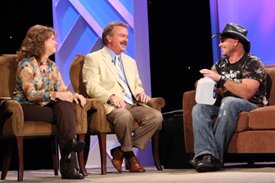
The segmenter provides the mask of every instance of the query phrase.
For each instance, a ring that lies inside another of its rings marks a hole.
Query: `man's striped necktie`
[[[125,97],[124,99],[127,103],[132,104],[133,104],[133,101],[132,94],[129,88],[128,83],[126,79],[124,71],[122,65],[121,60],[120,62],[119,56],[115,56],[115,60],[114,62],[117,69],[119,75],[119,79],[122,81],[120,82],[125,91]]]

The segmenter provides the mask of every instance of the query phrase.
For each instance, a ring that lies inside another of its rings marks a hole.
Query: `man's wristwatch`
[[[221,76],[221,77],[217,83],[222,87],[223,85],[224,87],[225,82],[229,79],[224,76]]]

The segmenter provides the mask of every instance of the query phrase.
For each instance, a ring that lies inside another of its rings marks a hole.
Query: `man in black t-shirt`
[[[250,51],[250,41],[246,38],[247,30],[243,27],[233,23],[229,23],[225,27],[222,33],[217,34],[212,37],[220,36],[221,39],[219,45],[220,48],[224,57],[212,66],[211,70],[207,69],[200,70],[200,73],[205,77],[209,77],[218,83],[218,93],[221,99],[219,105],[196,104],[192,110],[192,119],[194,138],[194,150],[195,154],[194,158],[189,163],[199,172],[215,171],[220,169],[223,165],[223,156],[225,151],[234,132],[238,119],[238,114],[245,111],[247,112],[262,106],[267,105],[266,92],[266,73],[263,64],[259,58],[249,53]],[[213,127],[212,118],[214,116],[218,116],[215,124]]]

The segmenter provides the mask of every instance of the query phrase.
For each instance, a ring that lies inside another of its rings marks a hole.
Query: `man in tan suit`
[[[114,127],[116,135],[121,145],[111,150],[111,154],[113,157],[112,162],[115,167],[121,174],[123,158],[126,157],[126,165],[131,172],[144,172],[145,170],[133,152],[133,147],[141,149],[145,149],[149,140],[157,130],[161,129],[163,118],[161,112],[145,105],[150,100],[149,96],[145,94],[139,75],[135,60],[129,56],[123,53],[126,49],[128,41],[128,25],[121,22],[112,22],[106,26],[102,34],[102,41],[105,46],[101,49],[95,52],[86,55],[83,68],[83,80],[85,84],[87,93],[90,97],[99,99],[104,102],[108,120]],[[138,121],[140,126],[132,135],[132,124],[134,119]]]

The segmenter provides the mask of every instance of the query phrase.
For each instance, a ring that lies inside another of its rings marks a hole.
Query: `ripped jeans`
[[[225,149],[226,150],[237,124],[239,112],[247,112],[252,110],[258,108],[258,106],[252,103],[247,100],[235,97],[230,96],[222,99],[220,107],[212,105],[198,104],[195,105],[192,110],[192,119],[194,139],[194,146],[195,158],[201,155],[207,154],[211,154],[222,162],[223,162],[223,157]],[[214,126],[213,125],[212,116],[217,116],[216,122]]]

